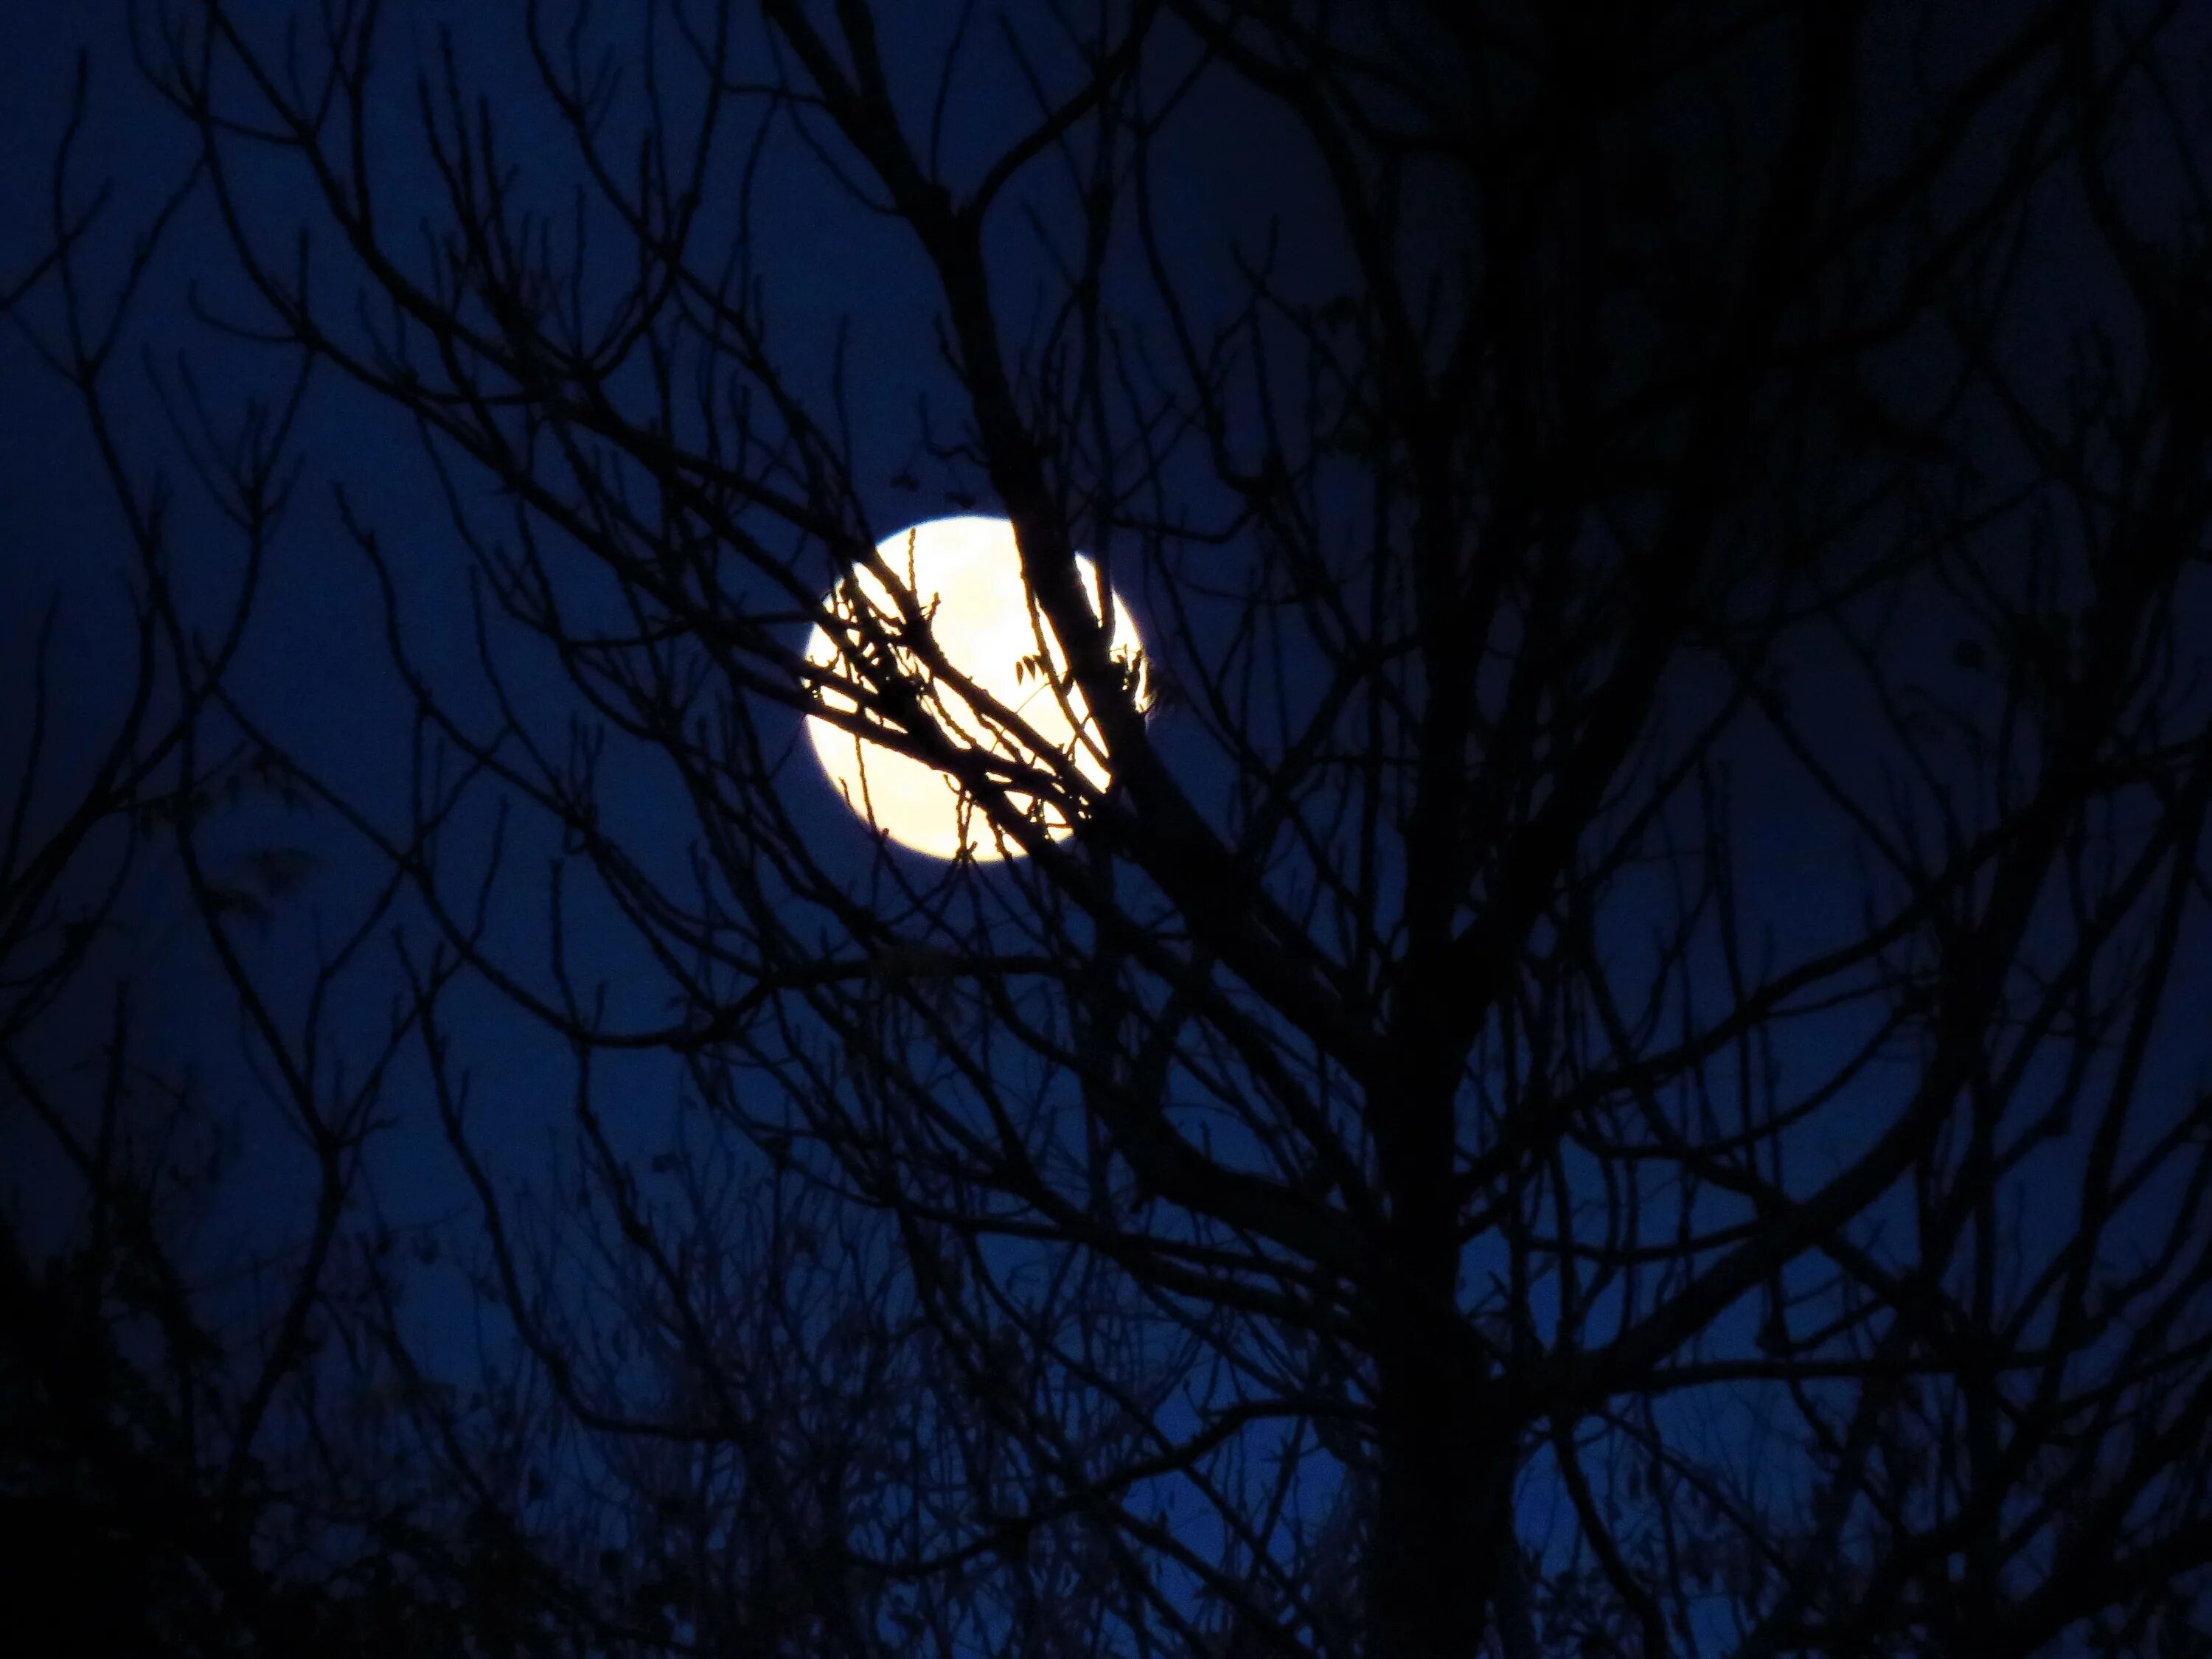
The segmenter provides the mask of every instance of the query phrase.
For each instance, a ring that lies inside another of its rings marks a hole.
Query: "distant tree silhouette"
[[[402,995],[368,1085],[331,1103],[322,1001],[288,1028],[248,941],[270,867],[220,876],[191,811],[165,819],[200,919],[322,1180],[287,1314],[226,1430],[235,1462],[294,1378],[295,1511],[228,1526],[240,1597],[481,1652],[1905,1656],[2199,1652],[2212,1623],[2212,1103],[2205,1077],[2211,210],[2200,21],[2178,5],[1164,1],[928,13],[847,0],[489,9],[433,41],[365,0],[304,8],[150,0],[131,12],[141,69],[197,149],[189,185],[222,223],[234,279],[198,296],[212,349],[272,354],[349,421],[417,431],[467,589],[356,488],[335,513],[382,591],[412,798],[369,798],[197,646],[149,509],[147,615],[174,681],[173,800],[245,756],[387,872],[322,978],[336,988],[389,921]],[[883,538],[938,504],[1010,518],[1054,680],[1112,777],[1105,787],[946,665]],[[403,1051],[477,1206],[459,1254],[501,1334],[471,1382],[404,1317],[409,1267],[352,1176]],[[812,715],[941,769],[1009,859],[920,860],[833,813],[799,735]],[[471,1115],[470,999],[489,991],[569,1064],[575,1158],[527,1189]],[[854,359],[869,315],[825,324],[775,243],[789,204],[850,229],[848,281],[936,332],[916,386]],[[289,415],[226,448],[164,368],[179,438],[256,555],[275,532]],[[1149,660],[1133,676],[1077,573],[1082,549],[1145,625]],[[481,674],[459,684],[413,630],[466,593]],[[653,1151],[634,1103],[651,1060],[684,1097],[675,1145]],[[1210,146],[1280,159],[1208,195]],[[277,1569],[286,1535],[337,1552],[319,1577]],[[837,600],[865,571],[896,596],[896,617]],[[100,379],[78,344],[58,359],[99,418]],[[551,871],[541,894],[510,866],[534,834]],[[847,641],[835,672],[805,657],[815,624]],[[183,1460],[180,1491],[244,1496]]]

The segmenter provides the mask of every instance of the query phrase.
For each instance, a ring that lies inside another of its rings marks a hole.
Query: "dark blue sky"
[[[489,708],[474,665],[465,550],[412,431],[359,389],[320,372],[302,408],[298,495],[271,557],[232,690],[336,790],[396,828],[409,781],[408,707],[386,651],[376,583],[331,504],[336,482],[391,561],[407,649],[465,719]],[[979,484],[918,454],[915,396],[949,410],[929,271],[897,227],[838,203],[819,169],[784,132],[763,171],[755,246],[778,351],[805,392],[823,398],[843,326],[859,491],[876,534],[956,510]],[[67,767],[112,717],[125,664],[118,630],[131,550],[80,409],[11,326],[0,341],[0,696],[17,697],[45,594],[61,593],[53,749]],[[68,109],[74,47],[93,47],[89,113],[76,176],[78,199],[112,179],[110,223],[85,264],[97,283],[189,155],[189,134],[137,88],[110,7],[31,7],[0,20],[0,283],[41,246],[53,135]],[[219,311],[237,296],[231,252],[203,198],[175,222],[112,375],[116,428],[140,483],[164,465],[179,484],[174,550],[186,602],[216,617],[239,576],[240,555],[183,471],[137,354],[175,390],[180,351],[216,408],[283,390],[283,357],[214,338],[184,305],[187,279]],[[1188,109],[1165,191],[1170,253],[1202,307],[1234,305],[1230,241],[1256,250],[1274,220],[1284,282],[1304,297],[1329,294],[1347,264],[1335,227],[1308,209],[1312,162],[1255,100],[1218,88]],[[155,848],[128,903],[137,931],[108,966],[136,968],[150,1036],[241,1110],[243,1163],[217,1233],[296,1226],[301,1158],[255,1091],[227,989],[207,968],[173,868]],[[1735,878],[1779,960],[1806,955],[1858,925],[1863,876],[1851,830],[1764,729],[1750,726],[1730,747],[1740,817]],[[307,848],[318,867],[265,930],[241,933],[276,1004],[295,1016],[318,942],[338,936],[375,886],[377,860],[325,811],[305,815],[255,799],[210,826],[209,855],[220,863],[277,843]],[[519,1176],[568,1141],[572,1069],[564,1048],[479,988],[457,993],[451,1016],[477,1082],[471,1124],[497,1168]],[[2039,225],[2027,291],[2002,349],[2055,399],[2075,323],[2113,313],[2118,290],[2062,185]],[[452,24],[473,77],[496,96],[505,145],[558,197],[569,180],[563,138],[507,35],[504,9],[421,1],[396,9],[388,52],[399,54]],[[1789,660],[1789,693],[1814,747],[1872,807],[1895,785],[1870,698],[1838,653],[1806,647]],[[422,1103],[422,1073],[410,1057],[392,1076],[395,1123],[374,1160],[378,1200],[403,1219],[447,1213],[468,1196]],[[1029,114],[1005,58],[981,41],[947,104],[950,172],[994,152]],[[611,757],[607,802],[651,868],[678,873],[690,839],[687,808],[647,759]],[[542,987],[546,907],[538,872],[555,844],[543,823],[514,825],[493,950]],[[599,1079],[612,1133],[641,1159],[666,1148],[679,1077],[666,1058],[607,1061]],[[662,984],[609,919],[584,914],[586,974],[607,980],[616,1024],[651,1024],[666,1018]],[[1893,660],[1948,698],[1959,696],[1958,612],[1923,589],[1892,623]],[[783,781],[817,857],[861,881],[870,849],[798,747]],[[1017,337],[1028,294],[1054,289],[1018,212],[1001,216],[993,276]],[[573,700],[546,654],[501,632],[497,648],[520,700],[554,735]],[[380,106],[396,157],[383,220],[401,225],[433,204],[403,100]],[[1877,1068],[1853,1085],[1867,1109],[1830,1113],[1812,1161],[1840,1159],[1879,1125],[1901,1073]],[[1808,1019],[1773,1057],[1786,1075],[1817,1079],[1847,1049],[1863,1013]],[[1604,921],[1609,946],[1632,959],[1667,909],[1668,877],[1626,883]],[[1228,771],[1192,726],[1159,721],[1160,743],[1202,805],[1224,815]],[[386,957],[370,956],[335,1024],[357,1046],[374,1038],[397,981]],[[1933,351],[1911,340],[1872,365],[1869,378],[1907,404],[1936,396]],[[307,206],[296,176],[251,166],[244,170],[271,249]],[[886,58],[895,67],[933,64],[940,50],[938,12],[888,7]],[[43,1038],[59,1054],[97,1030],[105,993],[96,983]],[[2202,1076],[2203,1052],[2183,1039],[2160,1048],[2158,1087],[2185,1091]],[[1663,715],[1686,724],[1726,688],[1686,676]],[[2184,955],[2172,1006],[2200,1006],[2209,968],[2200,945]],[[2046,1224],[2069,1204],[2064,1162],[2027,1188]],[[464,1352],[458,1301],[434,1292],[422,1305]],[[58,299],[49,284],[25,305],[26,325],[52,335]],[[459,835],[458,885],[489,830],[481,812]],[[1461,228],[1455,204],[1440,201],[1424,226],[1444,246]],[[471,478],[463,505],[493,524],[501,498]],[[911,125],[927,125],[933,85],[912,77]],[[2144,210],[2158,213],[2157,163],[2144,163]],[[21,728],[0,720],[0,765],[13,758]],[[1194,510],[1218,507],[1191,479]]]

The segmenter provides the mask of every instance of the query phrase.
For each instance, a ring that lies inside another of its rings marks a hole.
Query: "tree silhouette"
[[[377,1546],[472,1650],[1530,1655],[2169,1653],[2202,1646],[2212,1539],[2205,969],[2208,109],[2183,69],[2203,44],[2180,6],[2077,0],[2018,7],[1133,0],[1090,9],[539,3],[428,35],[363,0],[297,9],[150,0],[131,12],[139,68],[194,149],[189,187],[221,225],[229,279],[196,301],[214,349],[278,362],[357,431],[413,428],[442,518],[433,533],[340,455],[332,528],[375,576],[411,778],[396,799],[222,679],[165,577],[154,598],[178,681],[181,799],[234,741],[379,863],[357,942],[398,917],[393,1023],[475,1210],[466,1267],[501,1328],[472,1394],[405,1318],[400,1257],[366,1233],[345,1293],[301,1292],[406,1455],[323,1459],[325,1508],[374,1504]],[[947,662],[885,537],[944,509],[1011,520],[1048,679],[1103,765],[1060,753]],[[374,1095],[331,1116],[316,1055],[324,1000],[288,1031],[230,902],[181,812],[172,828],[206,933],[332,1182],[316,1237],[335,1248]],[[811,717],[941,770],[1006,858],[917,859],[825,800],[799,738]],[[469,1032],[491,1006],[566,1063],[574,1159],[532,1192],[488,1144]],[[191,453],[258,548],[286,422]],[[1146,629],[1141,684],[1079,574],[1079,549]],[[458,613],[465,555],[472,674],[422,645],[422,618]],[[669,1088],[684,1102],[665,1149],[635,1103]]]

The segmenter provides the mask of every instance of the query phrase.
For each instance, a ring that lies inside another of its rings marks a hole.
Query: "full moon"
[[[1066,658],[1047,618],[1030,602],[1012,526],[1006,520],[969,515],[921,523],[880,543],[878,556],[929,618],[930,636],[947,665],[1015,715],[1042,744],[1072,759],[1082,776],[1102,789],[1109,781],[1102,744],[1080,692],[1066,683]],[[819,716],[807,718],[808,734],[826,774],[850,809],[905,848],[939,859],[1018,856],[1020,847],[994,834],[985,815],[949,775]],[[893,647],[896,661],[922,690],[926,705],[942,729],[963,746],[1036,764],[1041,752],[985,718],[953,686],[935,684],[920,657],[903,646]],[[884,583],[872,571],[861,570],[824,599],[825,610],[847,624],[858,622],[864,605],[896,636],[899,611]],[[853,654],[861,643],[850,626],[835,634],[825,623],[816,627],[805,653],[808,663],[851,682],[865,683]],[[1118,595],[1114,599],[1113,656],[1142,671],[1141,641]],[[1056,839],[1073,828],[1057,805],[1013,796]],[[831,684],[817,692],[823,708],[849,714],[860,705]],[[1079,555],[1075,562],[1095,612],[1099,580],[1091,561]]]

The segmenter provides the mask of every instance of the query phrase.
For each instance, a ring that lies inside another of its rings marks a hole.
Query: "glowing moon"
[[[1029,603],[1012,526],[1005,520],[969,515],[921,523],[881,543],[878,556],[930,617],[930,635],[946,664],[1021,720],[1041,742],[1073,758],[1082,776],[1102,789],[1109,781],[1102,743],[1079,692],[1066,684],[1066,659],[1045,617]],[[965,850],[979,860],[1018,854],[1020,848],[994,835],[986,816],[945,774],[821,718],[808,717],[808,733],[825,772],[852,810],[906,848],[939,858],[953,859]],[[921,659],[905,647],[894,647],[894,657],[910,676],[924,684],[927,705],[943,729],[963,746],[1035,763],[1040,753],[988,720],[951,685],[933,685]],[[896,635],[898,611],[885,585],[872,571],[861,571],[824,599],[825,609],[849,623],[860,617],[862,603]],[[865,678],[849,654],[860,646],[856,629],[817,625],[806,649],[806,661],[856,683]],[[1142,670],[1141,641],[1119,596],[1114,600],[1114,656]],[[1070,824],[1054,804],[1017,798],[1056,839],[1070,833]],[[842,714],[856,710],[857,702],[832,687],[817,692],[823,706]],[[1097,576],[1089,559],[1077,559],[1085,592],[1097,604]]]

